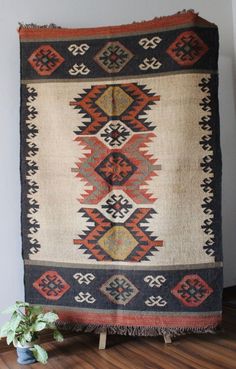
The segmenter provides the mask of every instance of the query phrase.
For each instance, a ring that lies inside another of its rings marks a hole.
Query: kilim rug
[[[21,25],[19,30],[21,46],[21,144],[22,218],[23,255],[25,268],[25,297],[28,302],[58,311],[61,326],[98,332],[106,327],[110,333],[152,335],[166,333],[209,332],[221,323],[222,267],[221,236],[221,155],[219,141],[218,88],[218,28],[192,11],[184,11],[172,16],[127,25],[81,29],[67,29],[54,26]]]

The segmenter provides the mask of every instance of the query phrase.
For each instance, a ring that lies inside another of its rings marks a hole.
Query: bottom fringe
[[[59,321],[57,323],[57,327],[62,330],[70,330],[74,332],[88,332],[98,334],[105,331],[109,334],[125,335],[136,336],[147,336],[170,335],[173,337],[193,333],[198,334],[209,333],[213,334],[221,330],[220,324],[205,326],[207,327],[184,327],[186,328],[178,327],[170,328],[166,327],[140,326],[121,326],[95,325],[91,324],[85,325],[75,323]]]

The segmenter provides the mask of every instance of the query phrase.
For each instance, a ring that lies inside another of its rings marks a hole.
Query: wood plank
[[[3,369],[10,369],[7,365],[3,360],[4,359],[0,358],[0,368]]]
[[[32,366],[30,365],[21,365],[17,363],[17,357],[15,349],[14,350],[8,351],[4,353],[2,353],[0,357],[7,367],[7,368],[12,369],[32,369]]]
[[[133,352],[130,348],[131,347],[127,348],[126,346],[121,349],[120,347],[117,347],[116,350],[119,354],[119,355],[123,355],[127,360],[127,366],[129,362],[132,362],[135,366],[137,368],[144,368],[167,369],[167,366],[165,367],[162,365],[165,364],[162,360],[162,358],[156,357],[154,361],[150,356],[148,358],[143,355],[139,349],[138,353],[137,351]],[[169,369],[174,369],[170,366],[169,364]]]
[[[145,341],[141,340],[141,342],[136,342],[134,343],[130,342],[125,346],[125,350],[128,349],[131,353],[130,357],[138,357],[140,363],[142,360],[144,367],[147,362],[151,367],[155,365],[156,364],[158,364],[160,368],[165,369],[176,369],[177,367],[183,369],[187,369],[191,368],[188,364],[174,359],[172,357],[168,356],[168,361],[166,353],[161,350],[159,350],[159,346],[158,345],[153,349],[147,350]],[[161,343],[162,346],[165,343]],[[127,355],[126,352],[125,355]]]
[[[199,353],[203,358],[207,358],[208,361],[215,365],[220,365],[222,369],[227,368],[236,368],[236,364],[235,360],[227,358],[227,356],[220,353],[219,354],[217,348],[217,344],[214,350],[213,350],[209,348],[205,347],[205,344],[202,345],[199,339],[199,342],[194,342],[189,339],[185,344],[186,349],[191,348]],[[199,344],[201,345],[199,348]]]
[[[50,344],[52,348],[49,353],[49,361],[53,366],[54,369],[65,369],[69,368],[78,369],[94,369],[94,367],[89,364],[82,355],[78,355],[79,348],[79,344],[78,346],[74,339],[72,340],[66,340],[61,344],[59,349],[54,343]]]
[[[236,317],[235,312],[225,310],[224,317],[224,331],[213,335],[209,334],[205,335],[187,335],[175,338],[171,345],[165,345],[161,336],[155,337],[132,337],[126,336],[110,335],[106,350],[98,350],[97,340],[99,336],[92,334],[80,334],[76,335],[67,333],[64,342],[58,343],[52,341],[50,335],[42,337],[43,346],[47,349],[49,354],[48,369],[128,369],[218,369],[236,369]],[[9,349],[7,346],[6,351],[0,353],[0,369],[45,369],[44,365],[37,363],[32,365],[22,366],[17,363],[15,349]]]
[[[195,351],[197,350],[187,350],[185,345],[184,342],[179,343],[174,342],[176,343],[169,346],[168,347],[168,355],[172,354],[173,357],[181,357],[184,362],[194,366],[199,369],[199,368],[204,369],[212,369],[212,364],[207,361],[205,357],[204,359]],[[155,340],[151,341],[149,340],[148,339],[147,344],[152,346],[156,348]],[[213,367],[215,368],[213,369],[222,369],[222,367],[217,365]]]
[[[148,346],[147,342],[147,338],[144,340],[140,340],[140,342],[135,343],[131,342],[127,345],[130,349],[132,347],[142,355],[148,360],[153,363],[155,363],[156,362],[158,357],[158,364],[164,369],[174,369],[178,368],[185,369],[193,368],[195,369],[197,367],[192,363],[190,363],[186,361],[181,357],[177,357],[176,355],[171,355],[169,351],[169,346],[167,346],[162,342],[160,342],[156,341],[154,346],[152,347]],[[168,356],[168,360],[166,360],[167,358]]]

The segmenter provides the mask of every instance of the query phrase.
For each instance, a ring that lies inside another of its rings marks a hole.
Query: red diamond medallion
[[[171,291],[174,296],[178,299],[185,305],[189,307],[196,307],[200,305],[212,294],[213,290],[199,275],[195,274],[193,275],[186,275]]]
[[[41,277],[36,280],[33,284],[34,288],[45,298],[49,300],[57,300],[61,298],[70,288],[69,284],[55,271],[48,271],[44,273],[43,273]]]
[[[44,76],[50,75],[63,63],[64,59],[54,48],[49,45],[42,45],[34,51],[28,59],[28,61],[35,70],[39,75]]]
[[[180,65],[185,66],[190,66],[194,64],[208,51],[208,47],[203,41],[195,32],[191,31],[187,31],[180,34],[176,39],[169,47],[166,52]]]

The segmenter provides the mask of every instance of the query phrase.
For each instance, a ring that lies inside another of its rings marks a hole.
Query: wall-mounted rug
[[[171,16],[127,25],[72,29],[49,26],[22,25],[19,30],[21,46],[21,156],[23,254],[25,269],[25,295],[28,302],[58,311],[62,326],[80,329],[97,330],[106,327],[110,333],[153,335],[168,332],[175,334],[186,332],[209,332],[221,323],[222,266],[221,237],[221,157],[219,140],[218,89],[218,27],[190,11]]]

